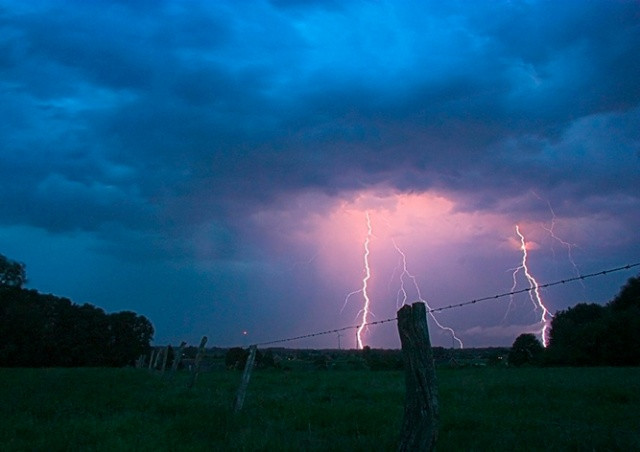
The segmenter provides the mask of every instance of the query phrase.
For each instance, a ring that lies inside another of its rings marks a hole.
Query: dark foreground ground
[[[241,375],[238,371],[219,371],[202,373],[194,388],[187,390],[188,374],[185,370],[172,377],[135,369],[0,369],[0,450],[137,450],[247,450],[327,450],[362,451],[395,450],[402,417],[404,398],[404,376],[402,371],[345,370],[341,371],[257,370],[253,373],[243,412],[234,416],[231,409]],[[438,373],[440,402],[439,450],[640,450],[640,368],[485,368],[440,369]]]

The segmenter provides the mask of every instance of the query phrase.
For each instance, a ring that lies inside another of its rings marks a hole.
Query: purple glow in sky
[[[155,343],[196,343],[206,334],[211,345],[230,346],[276,339],[358,324],[361,306],[354,298],[342,309],[346,295],[362,286],[363,242],[367,234],[366,212],[371,221],[369,290],[373,320],[396,316],[401,247],[423,297],[435,308],[508,291],[522,257],[515,225],[526,235],[530,269],[540,283],[570,278],[578,272],[588,273],[640,261],[640,4],[636,1],[506,1],[502,2],[288,1],[222,2],[0,1],[0,254],[26,263],[31,288],[100,306],[107,311],[132,310],[148,317],[156,326]],[[526,295],[440,312],[437,320],[454,329],[467,346],[510,345],[518,334],[539,330],[538,317]],[[580,302],[606,303],[635,272],[623,272],[540,291],[551,314]],[[365,345],[390,348],[400,346],[394,323],[366,330]],[[337,337],[332,335],[286,344],[293,347],[337,347]],[[430,324],[434,345],[452,346],[452,335]],[[355,332],[341,339],[343,347],[354,347]],[[407,286],[409,303],[420,297]]]

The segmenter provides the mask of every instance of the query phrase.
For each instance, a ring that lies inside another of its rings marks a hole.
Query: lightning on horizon
[[[516,225],[515,230],[520,240],[520,249],[522,252],[522,257],[521,264],[515,268],[512,275],[513,277],[513,285],[511,291],[514,291],[517,283],[516,276],[522,270],[530,286],[529,295],[536,311],[541,310],[540,322],[543,326],[540,332],[543,346],[547,348],[548,342],[549,319],[553,316],[546,307],[543,302],[540,294],[539,285],[535,278],[531,274],[528,267],[528,260],[527,243],[525,237],[521,232],[518,225]]]
[[[361,322],[356,332],[356,345],[357,349],[363,349],[362,335],[368,322],[370,311],[370,298],[368,292],[368,283],[371,276],[371,272],[369,264],[369,257],[370,253],[369,246],[372,235],[372,227],[369,212],[366,212],[367,228],[367,234],[364,241],[364,252],[363,257],[365,274],[362,280],[362,284],[361,288],[348,294],[345,299],[343,310],[350,298],[356,294],[362,293],[364,304],[358,315],[362,314]]]
[[[464,345],[462,341],[456,334],[452,328],[442,325],[435,316],[428,302],[422,297],[421,292],[416,280],[416,277],[408,271],[405,253],[398,246],[394,239],[392,239],[393,246],[400,255],[402,264],[400,276],[400,287],[397,294],[396,301],[396,307],[399,308],[407,302],[407,293],[405,289],[404,280],[405,277],[411,280],[418,296],[418,301],[422,302],[426,305],[427,311],[434,322],[439,328],[450,333],[454,341],[457,342],[460,348],[464,348]],[[402,304],[398,303],[402,298]]]

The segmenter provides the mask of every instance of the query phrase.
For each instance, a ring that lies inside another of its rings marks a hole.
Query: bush
[[[544,347],[536,337],[530,333],[526,333],[517,337],[509,353],[508,358],[509,365],[515,366],[517,367],[525,365],[540,365],[544,351]]]

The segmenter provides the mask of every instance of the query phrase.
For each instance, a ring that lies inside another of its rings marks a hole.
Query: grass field
[[[0,450],[137,450],[247,450],[299,451],[304,450],[366,451],[395,450],[402,416],[404,399],[404,376],[402,372],[342,371],[254,371],[243,412],[235,417],[231,409],[241,374],[233,371],[202,373],[194,389],[187,389],[188,374],[180,373],[174,378],[132,369],[0,369]],[[640,368],[465,368],[438,370],[440,406],[439,450],[640,450]]]

